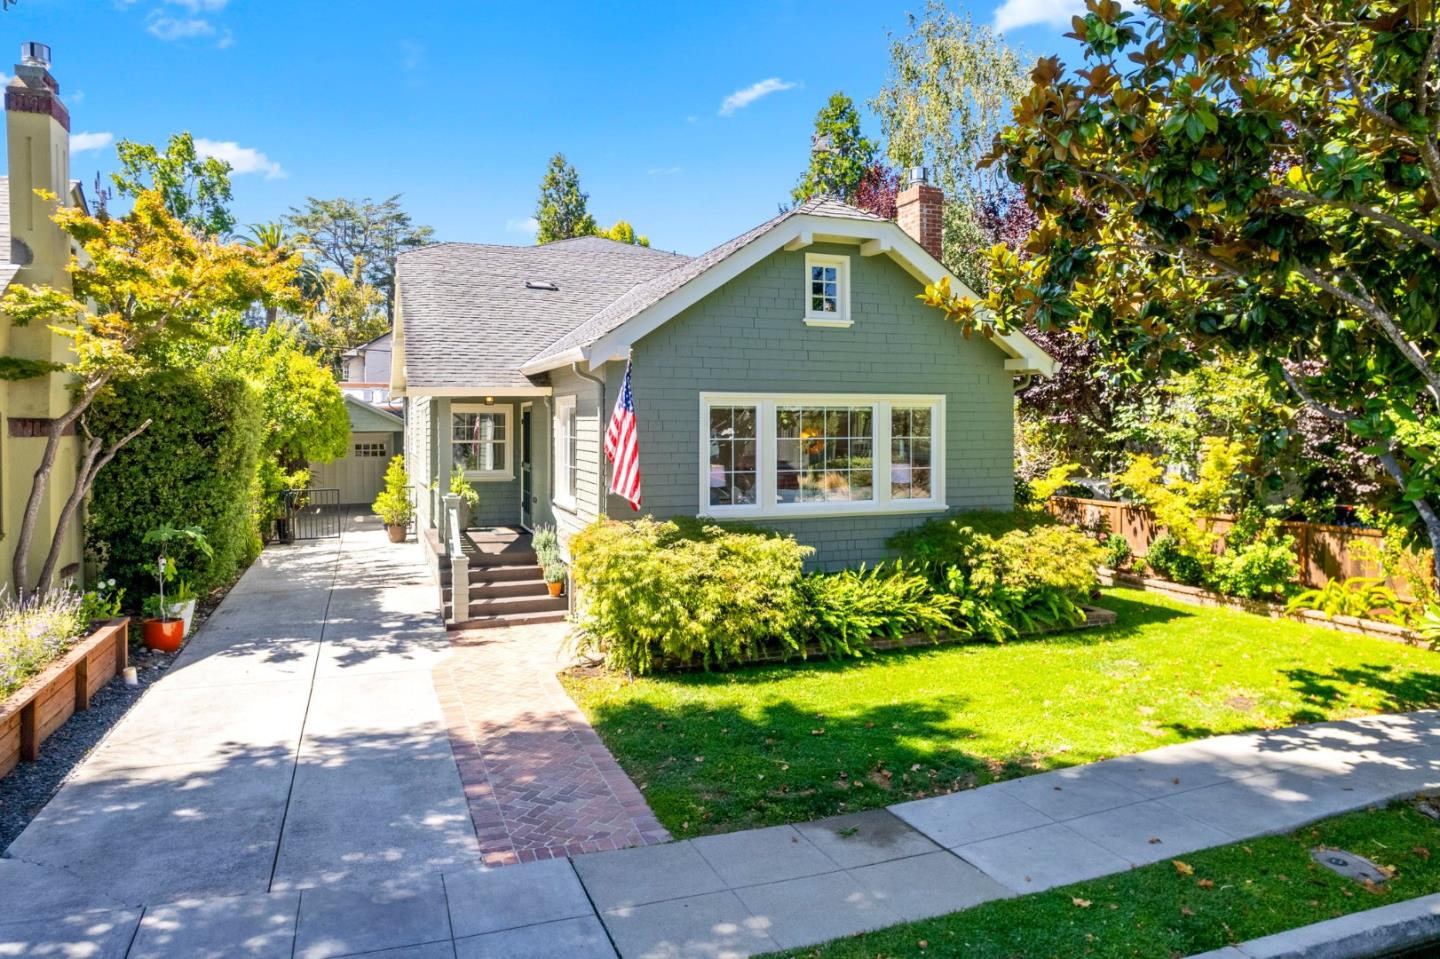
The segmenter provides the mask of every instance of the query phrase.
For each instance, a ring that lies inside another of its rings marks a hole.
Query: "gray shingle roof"
[[[527,247],[440,244],[400,255],[396,264],[405,330],[406,382],[410,387],[527,386],[533,382],[518,371],[527,361],[544,359],[596,340],[793,217],[802,214],[888,222],[883,218],[830,198],[816,197],[695,258],[589,237]],[[552,292],[525,288],[525,280],[556,282],[560,290]]]
[[[406,381],[409,387],[530,386],[533,382],[518,371],[522,363],[634,287],[688,260],[681,255],[597,238],[580,238],[533,247],[442,243],[402,254],[397,258],[397,279],[404,326]],[[558,291],[528,289],[525,281],[554,282]]]

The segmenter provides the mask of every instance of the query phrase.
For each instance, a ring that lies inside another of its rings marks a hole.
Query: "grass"
[[[630,682],[612,675],[566,676],[566,687],[667,828],[678,837],[814,819],[1219,734],[1440,705],[1440,659],[1427,650],[1234,611],[1193,607],[1140,591],[1116,589],[1101,601],[1119,614],[1116,626],[996,645],[976,644],[888,653],[864,661],[816,662],[715,673],[657,676]]]
[[[1186,875],[1170,861],[1049,891],[991,903],[935,919],[901,925],[811,948],[773,955],[809,959],[867,959],[962,955],[969,959],[1037,959],[1053,957],[1120,959],[1187,956],[1351,913],[1440,891],[1440,827],[1406,803],[1384,809],[1363,811],[1323,821],[1286,836],[1269,837],[1190,854],[1181,861],[1194,872]],[[1322,846],[1342,848],[1395,870],[1393,877],[1379,887],[1363,887],[1312,862],[1311,849]]]

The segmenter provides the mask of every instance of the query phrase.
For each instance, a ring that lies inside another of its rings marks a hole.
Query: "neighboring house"
[[[342,355],[342,379],[339,385],[343,393],[398,415],[403,414],[403,406],[400,401],[391,399],[389,385],[392,356],[393,333],[388,331],[373,340],[352,349]]]
[[[437,526],[440,494],[431,487],[460,462],[481,495],[473,526],[556,524],[564,539],[599,515],[635,517],[630,505],[611,494],[602,438],[629,359],[632,363],[645,514],[749,520],[789,532],[816,549],[815,565],[832,568],[881,559],[891,533],[955,509],[1011,509],[1013,502],[1013,393],[1017,377],[1053,373],[1053,361],[1022,334],[968,338],[942,314],[916,300],[924,285],[948,275],[938,261],[942,194],[919,181],[900,194],[900,226],[829,198],[809,201],[696,258],[590,237],[527,247],[440,243],[398,257],[391,392],[407,402],[405,450],[423,526]]]
[[[337,489],[339,504],[370,506],[382,488],[385,470],[390,458],[401,451],[404,424],[400,416],[384,407],[371,404],[347,392],[345,398],[350,427],[350,440],[346,455],[332,462],[311,464],[310,489]]]
[[[22,43],[22,57],[5,89],[5,103],[8,176],[0,179],[0,290],[15,284],[45,285],[68,290],[71,281],[66,268],[77,247],[51,219],[54,205],[34,192],[42,189],[60,198],[60,202],[83,207],[86,201],[78,183],[70,180],[69,115],[60,98],[59,86],[49,71],[49,50],[42,44]],[[13,597],[16,584],[11,581],[12,553],[31,488],[31,480],[45,448],[47,424],[71,406],[67,377],[59,373],[18,381],[0,380],[0,536],[9,548],[0,552],[0,584]],[[80,447],[73,435],[64,441],[40,508],[36,536],[29,562],[31,576],[37,575],[49,548],[58,515],[74,488]],[[72,358],[68,341],[43,324],[20,328],[0,313],[0,355],[63,363]],[[61,576],[77,575],[83,552],[83,516],[77,516],[68,530],[60,564]]]

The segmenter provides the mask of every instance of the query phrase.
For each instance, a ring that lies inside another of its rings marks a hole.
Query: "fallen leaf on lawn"
[[[695,756],[694,761],[698,763],[702,763],[706,760],[704,756]]]
[[[1416,846],[1412,849],[1412,853],[1418,857],[1424,859],[1428,859],[1430,856],[1430,851],[1425,847]]]
[[[824,734],[825,732],[824,728],[817,728],[811,730],[811,736],[819,736]]]
[[[1194,870],[1192,866],[1178,859],[1172,860],[1172,864],[1179,875],[1186,876],[1194,875]]]
[[[1214,881],[1207,879],[1201,879],[1197,881],[1197,887],[1204,889],[1210,889],[1214,888]]]
[[[917,940],[917,947],[923,951],[924,950],[928,949],[928,940],[922,940]]]
[[[1089,908],[1092,904],[1091,900],[1076,897],[1072,899],[1072,903],[1079,908]]]

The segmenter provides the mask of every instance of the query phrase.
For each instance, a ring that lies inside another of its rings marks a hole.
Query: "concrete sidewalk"
[[[1115,872],[1205,847],[1287,830],[1337,813],[1440,787],[1440,712],[1429,711],[1217,738],[829,820],[485,870],[430,674],[450,649],[413,546],[390,546],[379,529],[351,524],[341,542],[269,551],[238,585],[165,678],[149,692],[0,860],[0,955],[336,957],[366,953],[389,957],[613,957],[740,956],[812,943]]]

